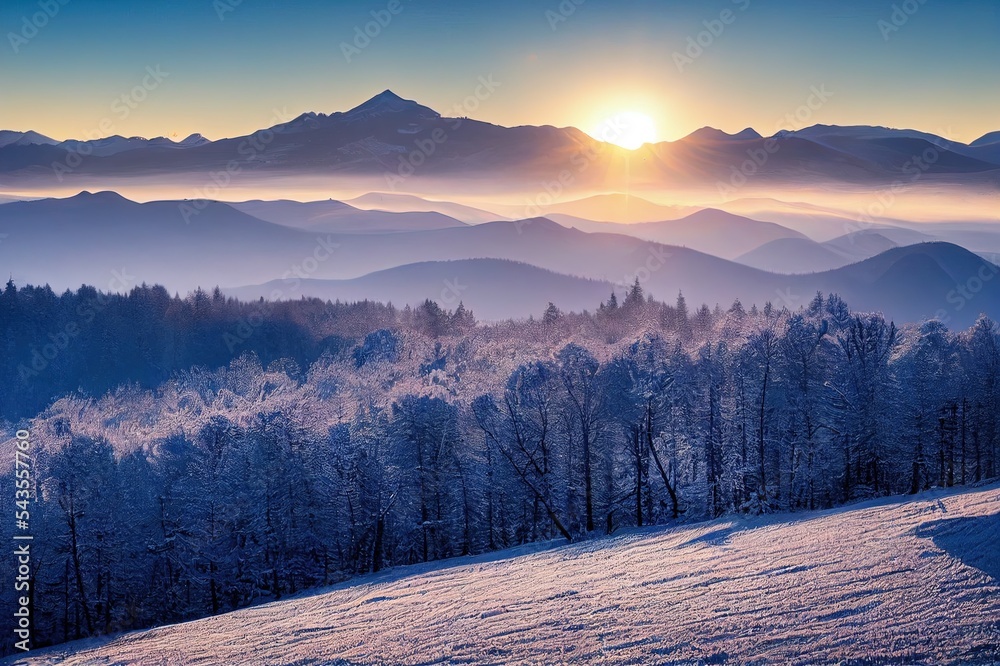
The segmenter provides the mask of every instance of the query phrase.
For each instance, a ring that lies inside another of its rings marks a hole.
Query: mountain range
[[[679,140],[645,145],[633,152],[603,143],[572,127],[532,126],[505,127],[468,118],[447,118],[432,109],[386,90],[351,110],[329,114],[310,112],[249,135],[210,141],[196,134],[183,140],[110,137],[85,141],[54,141],[35,132],[0,132],[0,187],[15,189],[115,177],[126,181],[155,176],[161,181],[224,169],[235,160],[240,165],[240,178],[328,174],[346,181],[360,179],[370,189],[399,188],[444,178],[461,183],[470,191],[496,192],[535,189],[554,183],[567,190],[705,185],[729,182],[738,171],[751,176],[755,184],[822,182],[871,184],[913,177],[982,186],[994,184],[1000,169],[1000,142],[995,131],[967,144],[913,130],[872,127],[813,126],[764,137],[750,127],[734,135],[706,127]]]

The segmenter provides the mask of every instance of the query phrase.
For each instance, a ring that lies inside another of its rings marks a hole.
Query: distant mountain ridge
[[[706,208],[686,215],[680,218],[653,222],[638,222],[630,224],[594,222],[565,215],[551,214],[550,218],[565,226],[589,232],[621,234],[663,244],[685,247],[726,259],[733,259],[773,241],[788,239],[808,240],[803,234],[779,225],[729,213],[718,209]]]
[[[572,310],[599,294],[588,307],[594,308],[614,290],[621,295],[639,277],[647,294],[671,302],[681,290],[691,303],[728,306],[738,297],[745,305],[771,303],[794,310],[805,305],[816,291],[840,293],[855,309],[879,309],[899,321],[917,321],[943,312],[951,325],[969,326],[981,311],[1000,319],[1000,267],[952,243],[932,242],[893,248],[868,259],[833,270],[801,275],[774,274],[688,248],[615,233],[587,233],[544,218],[467,225],[446,217],[444,227],[434,226],[443,216],[416,213],[416,229],[365,229],[366,216],[386,213],[355,210],[340,202],[317,202],[321,222],[325,212],[333,211],[332,224],[354,224],[354,230],[310,226],[315,206],[293,202],[248,202],[244,205],[209,202],[190,222],[181,214],[182,201],[133,202],[113,192],[81,193],[73,197],[0,204],[0,266],[19,283],[50,284],[58,290],[91,284],[101,288],[128,289],[143,282],[164,284],[169,290],[182,292],[216,286],[235,288],[276,280],[325,288],[330,293],[407,302],[418,296],[437,299],[457,268],[470,293],[487,294],[476,307],[503,317],[537,315],[537,304],[550,301]],[[303,215],[297,226],[266,221],[245,212],[261,206],[269,213]],[[723,225],[750,225],[755,221],[723,214]],[[796,239],[794,232],[759,222],[782,233],[782,239]],[[711,219],[720,212],[708,210],[690,217]],[[128,276],[124,284],[114,282],[115,276]],[[289,288],[278,297],[296,297]],[[332,286],[313,281],[340,281]],[[419,264],[421,269],[396,270]]]
[[[524,263],[499,259],[466,259],[448,261],[420,262],[383,270],[352,279],[342,280],[277,280],[259,285],[227,289],[226,294],[245,300],[267,299],[271,294],[280,293],[285,298],[313,297],[333,301],[350,302],[368,299],[393,304],[398,307],[409,305],[414,307],[429,299],[452,311],[461,303],[481,321],[492,321],[541,316],[550,301],[558,300],[558,307],[566,311],[592,311],[616,289],[610,282],[570,276],[543,269]]]
[[[392,212],[360,209],[343,202],[333,200],[302,203],[288,200],[272,201],[254,201],[228,204],[235,209],[266,221],[308,231],[332,233],[387,233],[439,229],[466,226],[463,222],[435,211],[419,212]]]
[[[981,183],[1000,172],[1000,143],[993,132],[968,145],[923,132],[883,128],[816,125],[765,138],[750,127],[732,135],[706,126],[677,141],[648,144],[633,152],[601,142],[572,127],[530,126],[504,127],[468,118],[446,118],[432,109],[387,90],[346,111],[327,114],[309,112],[266,129],[268,144],[242,160],[252,135],[210,141],[196,134],[183,140],[108,137],[91,141],[55,141],[34,133],[0,132],[0,187],[45,182],[52,164],[87,145],[87,158],[62,177],[82,179],[111,174],[131,179],[156,174],[159,179],[222,168],[238,158],[243,177],[324,173],[365,180],[375,190],[378,182],[396,184],[448,177],[487,191],[547,181],[564,172],[571,176],[567,189],[598,187],[623,190],[628,183],[638,186],[712,184],[730,177],[732,169],[756,154],[764,156],[754,168],[754,179],[763,182],[886,182],[912,171],[914,158],[934,150],[934,158],[920,167],[922,178],[959,177],[964,182]]]
[[[991,132],[970,143],[969,146],[976,147],[994,144],[1000,142],[1000,130]]]
[[[735,134],[730,134],[718,129],[706,126],[694,131],[681,140],[712,141],[749,140],[765,138],[755,130],[749,127]]]
[[[9,130],[0,130],[0,148],[12,145],[18,145],[22,146],[29,145],[56,145],[60,142],[34,131],[21,132]]]

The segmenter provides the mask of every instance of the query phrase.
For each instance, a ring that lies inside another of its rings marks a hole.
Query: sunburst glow
[[[635,150],[647,143],[651,143],[657,141],[657,132],[655,122],[645,114],[633,111],[624,111],[604,119],[590,134],[599,140],[617,145],[628,150]]]

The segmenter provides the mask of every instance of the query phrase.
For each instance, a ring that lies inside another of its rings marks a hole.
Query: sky
[[[1000,2],[993,0],[511,0],[501,3],[470,3],[458,0],[367,0],[350,2],[289,0],[177,0],[167,3],[82,0],[4,1],[0,9],[0,129],[35,130],[59,140],[113,134],[182,138],[196,131],[212,139],[242,135],[310,111],[328,113],[349,109],[387,88],[448,115],[466,115],[498,124],[574,126],[596,134],[608,119],[625,112],[645,114],[655,123],[655,140],[675,140],[705,125],[736,133],[749,125],[764,134],[814,124],[860,124],[919,129],[967,142],[1000,128]]]

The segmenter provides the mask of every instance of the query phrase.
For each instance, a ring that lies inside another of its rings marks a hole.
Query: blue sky
[[[387,88],[445,112],[474,93],[480,76],[492,76],[500,85],[469,115],[505,125],[532,124],[574,125],[590,132],[611,114],[635,110],[654,118],[660,139],[675,139],[707,124],[733,133],[749,125],[770,133],[807,101],[812,86],[823,86],[833,94],[809,113],[807,123],[868,124],[918,128],[968,142],[1000,125],[1000,2],[986,0],[832,1],[724,0],[692,1],[514,0],[502,3],[401,0],[390,14],[390,0],[339,2],[205,0],[159,3],[83,0],[52,0],[43,26],[31,31],[47,2],[5,1],[0,9],[0,90],[0,128],[33,129],[60,139],[92,133],[109,117],[120,134],[183,136],[198,131],[212,138],[242,134],[268,124],[277,112],[342,111]],[[140,85],[150,65],[169,74],[124,116],[112,110],[114,101]],[[354,45],[355,30],[374,20],[372,14],[392,17],[362,49]],[[358,50],[345,57],[344,43]],[[688,40],[701,41],[700,53]]]

